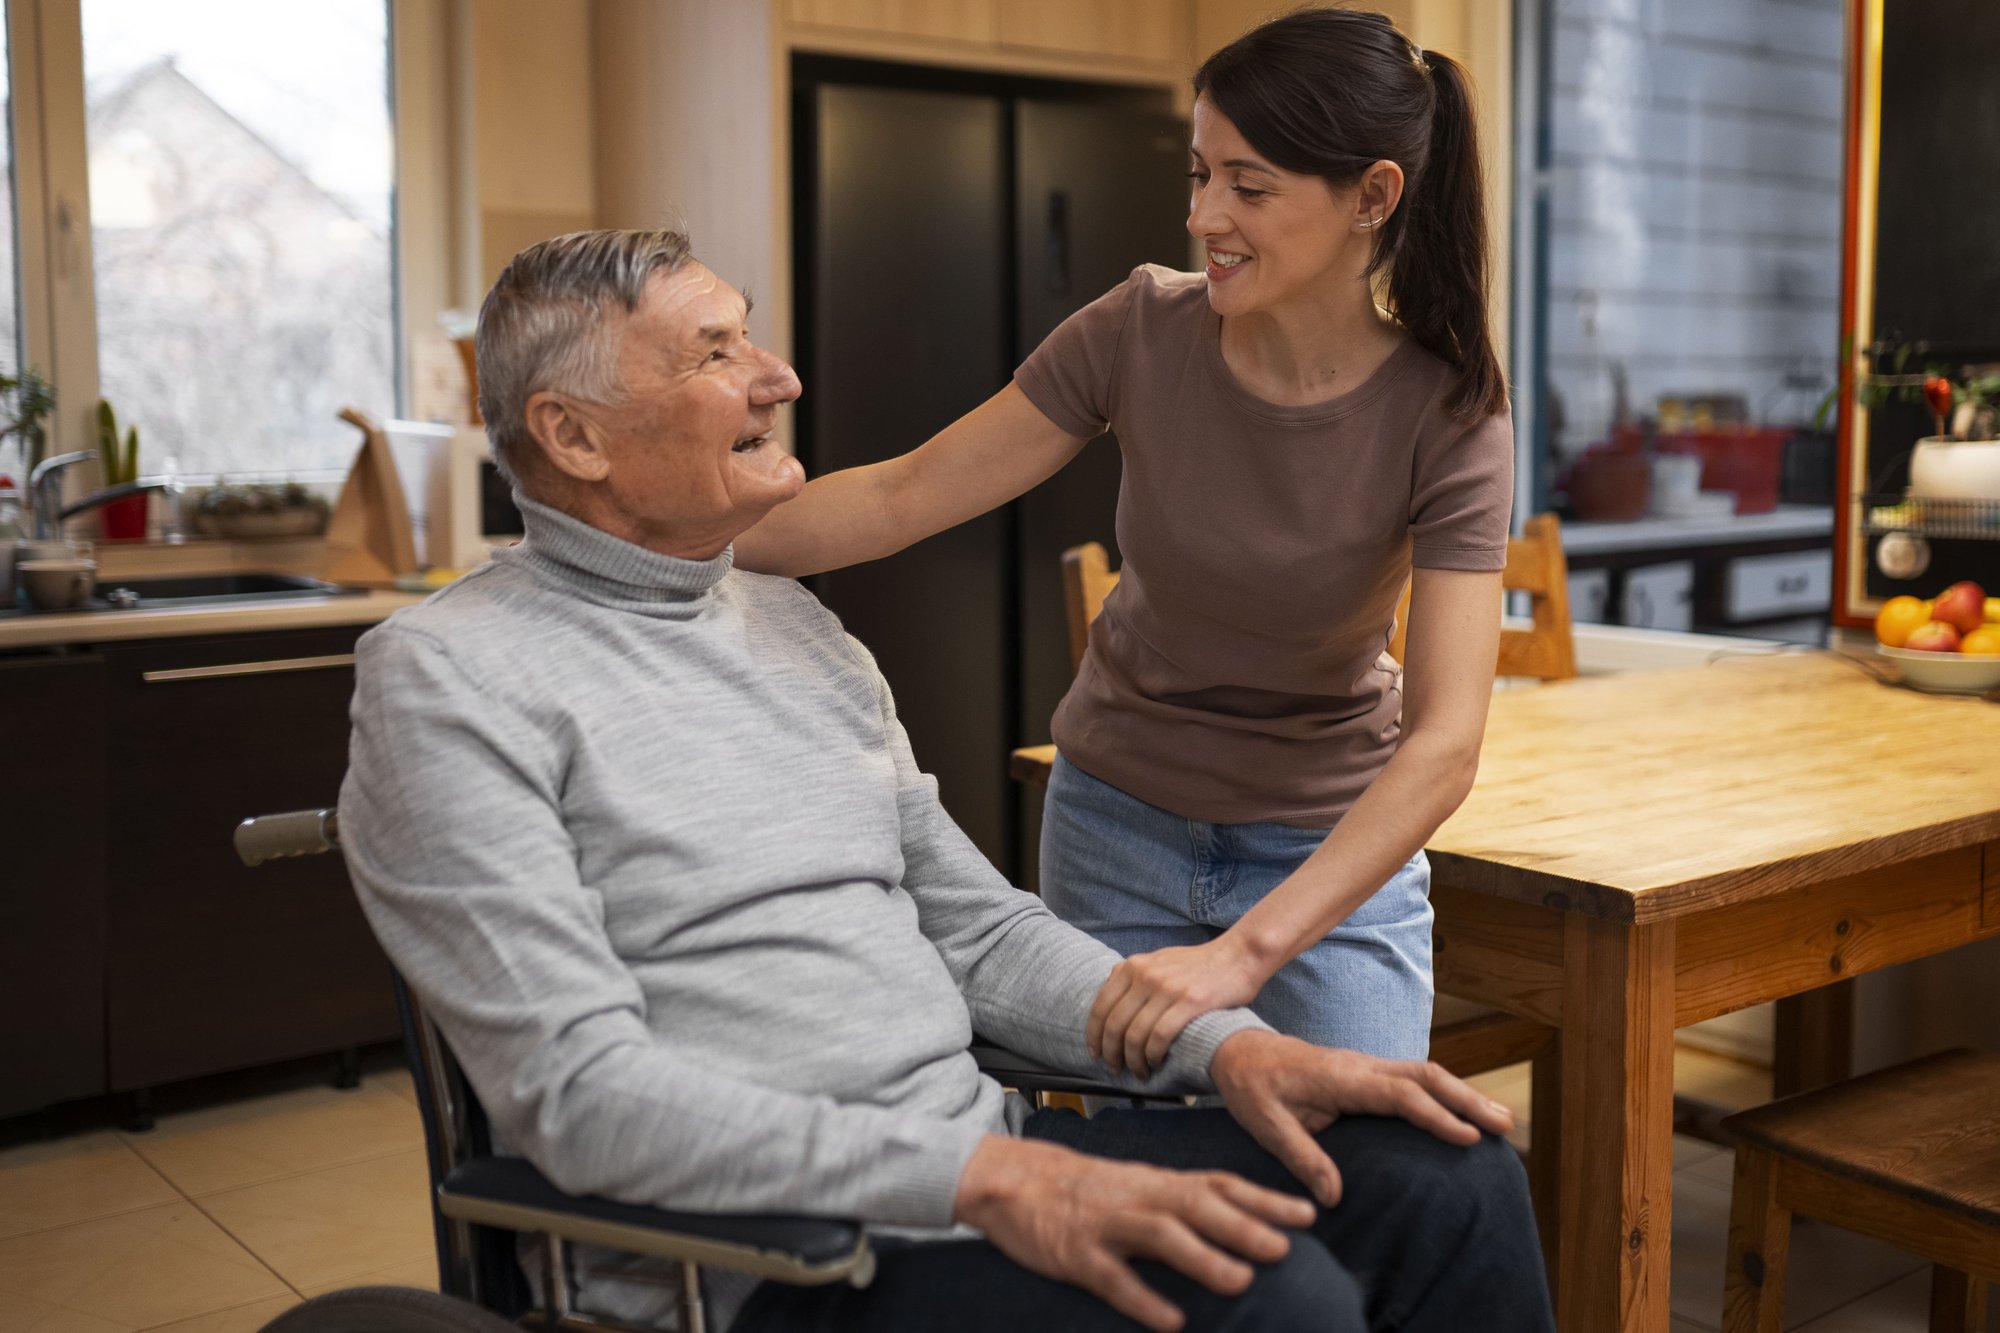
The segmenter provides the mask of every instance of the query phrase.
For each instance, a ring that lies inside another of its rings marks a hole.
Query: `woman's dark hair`
[[[1351,186],[1377,160],[1397,162],[1407,181],[1400,205],[1375,233],[1369,275],[1387,272],[1388,306],[1415,340],[1459,372],[1444,406],[1459,419],[1474,420],[1506,409],[1507,387],[1492,344],[1488,321],[1487,246],[1483,182],[1468,76],[1454,59],[1415,47],[1382,13],[1310,7],[1269,21],[1211,55],[1194,76],[1194,91],[1227,117],[1261,156],[1288,172],[1321,176],[1337,187]]]

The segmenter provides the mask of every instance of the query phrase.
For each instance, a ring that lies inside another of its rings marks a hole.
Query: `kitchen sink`
[[[362,589],[348,588],[307,577],[277,574],[228,574],[100,581],[94,601],[115,605],[122,589],[137,594],[139,606],[162,606],[201,603],[292,599],[361,593]]]
[[[92,599],[72,611],[96,612],[229,605],[317,599],[332,596],[358,595],[366,590],[346,587],[303,576],[264,573],[236,574],[101,580]],[[0,610],[0,616],[50,614],[25,609],[17,611]]]

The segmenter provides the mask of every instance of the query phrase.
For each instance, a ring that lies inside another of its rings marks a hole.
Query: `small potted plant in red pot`
[[[138,436],[136,426],[128,427],[121,440],[118,420],[109,401],[101,399],[98,405],[99,454],[106,487],[134,483],[138,478]],[[101,506],[103,537],[108,540],[142,540],[146,535],[150,495],[142,492],[108,502]]]

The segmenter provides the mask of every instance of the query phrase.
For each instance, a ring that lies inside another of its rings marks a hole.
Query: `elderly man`
[[[791,1288],[713,1275],[714,1321],[733,1330],[1129,1327],[1463,1330],[1542,1330],[1551,1324],[1521,1167],[1498,1138],[1508,1114],[1441,1070],[1311,1047],[1274,1034],[1246,1011],[1213,1012],[1188,1025],[1148,1088],[1221,1094],[1228,1110],[1032,1112],[978,1072],[966,1049],[975,1031],[1054,1065],[1091,1073],[1085,1021],[1115,956],[1003,881],[947,818],[911,753],[873,660],[796,582],[731,571],[730,541],[802,486],[802,469],[770,440],[777,408],[800,394],[792,368],[748,341],[745,300],[667,232],[589,232],[540,243],[514,258],[483,306],[478,348],[482,409],[527,517],[526,541],[368,635],[361,647],[351,771],[341,796],[350,862],[374,928],[455,1047],[503,1139],[567,1189],[682,1209],[798,1212],[863,1219],[878,1238],[879,1273],[869,1288]],[[625,1318],[658,1319],[670,1305],[665,1273],[588,1254],[581,1303]]]

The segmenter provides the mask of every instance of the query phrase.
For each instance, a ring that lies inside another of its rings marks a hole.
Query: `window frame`
[[[16,277],[22,365],[36,369],[56,387],[59,405],[50,422],[50,453],[92,448],[100,385],[89,188],[81,0],[5,0],[14,154],[17,244]],[[437,329],[439,313],[455,304],[462,226],[454,222],[464,191],[454,189],[463,155],[453,56],[456,32],[451,0],[382,0],[389,22],[388,74],[392,132],[392,292],[394,404],[378,405],[377,411],[406,413],[412,379],[412,348],[420,337]],[[94,466],[72,470],[71,493],[93,487],[101,473]]]

